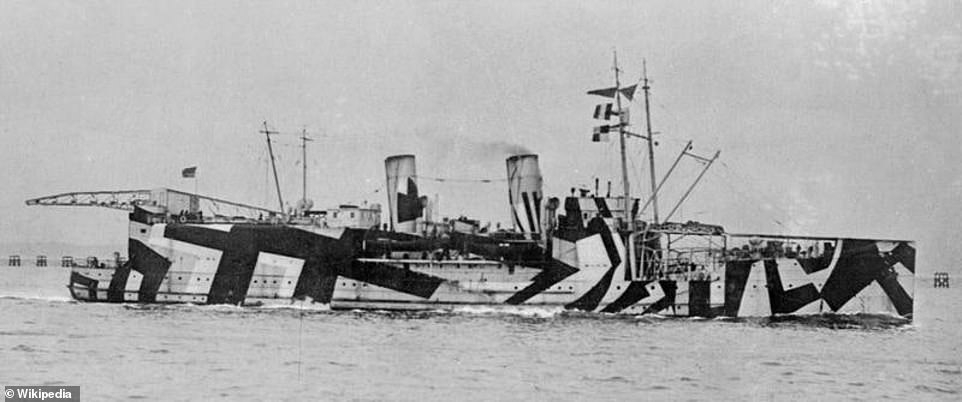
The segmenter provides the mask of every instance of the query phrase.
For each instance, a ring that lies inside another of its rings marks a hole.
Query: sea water
[[[838,399],[962,400],[962,294],[958,287],[938,290],[920,282],[915,321],[908,325],[894,319],[853,316],[765,319],[669,319],[656,316],[622,317],[567,312],[551,309],[471,309],[417,313],[330,311],[324,308],[252,308],[229,306],[166,306],[127,304],[83,304],[60,297],[0,296],[0,385],[80,385],[82,400],[533,400],[789,400]]]

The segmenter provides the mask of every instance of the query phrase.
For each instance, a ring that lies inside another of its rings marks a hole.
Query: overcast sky
[[[25,199],[62,192],[169,187],[193,190],[193,182],[179,178],[181,168],[197,165],[200,193],[274,208],[263,137],[256,132],[264,120],[285,134],[278,139],[279,169],[286,199],[300,198],[300,168],[294,133],[305,129],[318,140],[310,145],[308,194],[318,206],[383,201],[383,158],[396,153],[416,153],[420,175],[464,179],[503,179],[505,156],[524,149],[540,155],[548,195],[564,196],[572,186],[592,186],[594,176],[620,187],[616,143],[591,144],[592,108],[600,99],[584,92],[612,84],[612,50],[617,50],[627,84],[639,79],[645,58],[652,83],[652,122],[660,137],[656,160],[662,174],[688,138],[695,141],[695,152],[708,156],[721,149],[721,157],[675,219],[720,223],[730,231],[902,238],[919,240],[920,263],[951,270],[960,265],[962,180],[959,161],[962,95],[962,14],[957,1],[800,2],[780,1],[715,2],[464,1],[332,2],[45,2],[0,1],[0,162],[5,184],[0,195],[0,242],[59,241],[85,244],[126,243],[126,216],[121,212],[96,209],[25,207]],[[442,213],[508,222],[505,183],[421,182],[424,192],[440,194]],[[647,173],[642,143],[630,140],[634,195],[647,196]],[[661,209],[668,210],[700,166],[687,161],[666,191]],[[641,96],[631,106],[635,131],[644,131]]]

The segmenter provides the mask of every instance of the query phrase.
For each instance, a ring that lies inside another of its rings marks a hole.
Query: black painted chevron
[[[580,270],[575,268],[556,260],[550,260],[541,271],[532,279],[532,283],[507,299],[504,303],[512,305],[518,305],[525,302],[534,296],[541,293],[555,284],[574,274]]]
[[[401,193],[397,193],[397,206],[398,222],[404,222],[411,221],[423,216],[423,207],[420,200],[417,186],[413,178],[407,178],[407,194]]]
[[[338,274],[342,276],[397,291],[429,299],[444,280],[434,276],[382,263],[374,263],[355,261]]]
[[[665,296],[654,303],[645,309],[642,314],[656,313],[674,306],[675,305],[677,290],[677,282],[670,280],[660,280],[659,285],[661,286]]]
[[[138,240],[130,239],[128,244],[131,269],[135,270],[143,275],[138,294],[138,301],[143,302],[156,302],[156,296],[165,277],[170,267],[171,262],[142,243]]]
[[[822,297],[833,311],[836,311],[880,276],[882,270],[889,267],[881,257],[875,241],[865,240],[843,240],[841,254],[833,270],[821,290]]]
[[[82,285],[87,288],[87,298],[84,300],[91,301],[98,301],[97,290],[100,281],[85,276],[72,270],[70,277],[70,285],[69,289],[73,298],[78,299],[75,293],[74,284]]]
[[[900,242],[890,253],[891,257],[895,260],[888,265],[894,265],[895,262],[899,262],[909,270],[910,272],[915,273],[915,259],[916,251],[914,247],[905,242]]]
[[[208,303],[238,303],[243,301],[250,283],[259,253],[264,252],[305,260],[294,294],[294,298],[310,297],[316,301],[326,303],[332,299],[337,277],[341,276],[424,298],[429,298],[444,279],[393,267],[386,264],[371,264],[356,261],[364,231],[352,229],[344,229],[340,238],[333,238],[290,227],[259,225],[233,225],[229,233],[201,226],[179,225],[169,225],[165,233],[166,237],[211,248],[221,249],[223,253],[208,295]]]
[[[607,305],[601,312],[608,313],[617,313],[645,298],[650,295],[647,289],[647,285],[652,282],[630,282],[625,291],[613,302]]]
[[[725,315],[734,317],[738,315],[738,310],[742,299],[749,275],[755,260],[736,260],[727,262],[725,266]]]
[[[124,300],[126,284],[129,278],[131,270],[131,264],[128,259],[128,262],[119,267],[116,268],[110,282],[108,290],[108,301],[113,302],[123,302]],[[134,240],[129,240],[128,243],[132,241]]]
[[[792,289],[786,291],[783,287],[776,260],[765,260],[764,262],[769,298],[771,306],[771,312],[774,314],[786,314],[794,312],[814,301],[819,300],[820,296],[818,289],[811,283]]]
[[[587,292],[578,299],[566,305],[565,308],[592,311],[598,306],[610,287],[614,273],[622,261],[612,235],[607,225],[601,218],[595,218],[588,222],[587,230],[588,236],[599,235],[605,248],[610,264],[608,269],[599,281]]]

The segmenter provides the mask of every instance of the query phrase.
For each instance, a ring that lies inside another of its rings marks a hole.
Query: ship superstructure
[[[630,195],[625,167],[623,194],[614,195],[575,189],[566,197],[546,197],[537,154],[519,154],[506,158],[507,204],[512,230],[493,230],[467,218],[435,220],[431,201],[419,193],[415,155],[397,155],[386,158],[387,217],[382,224],[380,206],[345,206],[317,213],[305,207],[292,212],[252,209],[245,215],[229,216],[201,212],[202,196],[177,192],[187,201],[161,202],[161,196],[130,200],[128,262],[119,268],[78,267],[73,270],[69,286],[73,297],[82,301],[261,305],[303,302],[322,303],[336,309],[446,309],[470,306],[544,306],[592,312],[689,316],[768,316],[776,314],[851,313],[880,313],[912,317],[915,250],[911,241],[727,233],[722,226],[668,220],[701,178],[701,174],[663,221],[658,214],[658,191],[665,179],[656,183],[652,161],[651,193],[646,201]],[[596,127],[593,139],[600,141],[617,131],[623,152],[625,139],[636,136],[652,143],[650,121],[644,135],[630,133],[627,109],[622,107],[622,96],[630,100],[636,87],[622,88],[617,77],[615,87],[588,92],[615,100],[599,106],[594,116],[606,120],[617,115],[617,123]],[[719,154],[707,159],[690,153],[687,145],[680,155],[703,159],[706,171]],[[654,217],[645,221],[641,215],[651,205]],[[648,77],[643,80],[647,116]]]

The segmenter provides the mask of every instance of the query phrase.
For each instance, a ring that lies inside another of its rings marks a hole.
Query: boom
[[[30,199],[25,202],[29,206],[76,206],[99,207],[129,211],[133,211],[135,205],[164,207],[169,213],[174,214],[184,211],[192,213],[200,212],[209,217],[220,216],[254,218],[276,216],[280,216],[279,212],[255,206],[164,188],[149,190],[71,192]]]

